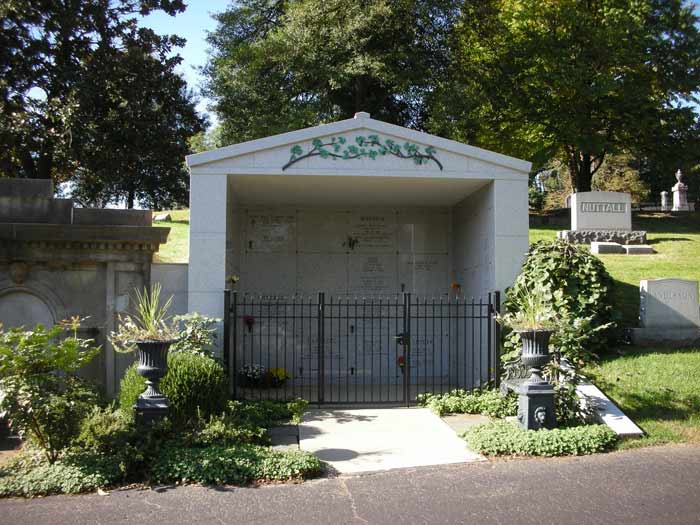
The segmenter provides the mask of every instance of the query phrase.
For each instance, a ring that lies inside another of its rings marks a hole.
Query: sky
[[[155,12],[143,18],[141,22],[144,26],[149,27],[160,34],[175,34],[188,40],[185,46],[176,51],[184,58],[179,71],[185,78],[189,87],[198,92],[201,81],[201,76],[196,69],[206,64],[207,52],[206,33],[216,28],[216,22],[210,14],[224,11],[233,0],[191,0],[188,4],[186,11],[174,17],[169,16],[161,11]],[[201,98],[197,108],[201,114],[208,114],[211,122],[215,123],[215,116],[206,110],[208,101]]]

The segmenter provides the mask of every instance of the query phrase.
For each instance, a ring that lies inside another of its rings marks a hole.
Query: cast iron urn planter
[[[530,430],[537,430],[543,428],[556,428],[556,422],[554,410],[554,391],[553,386],[542,378],[542,368],[548,364],[551,359],[548,348],[552,330],[540,329],[538,330],[518,331],[522,342],[521,362],[523,366],[527,368],[530,374],[530,378],[516,388],[519,398],[518,420],[521,427]]]
[[[173,341],[144,341],[135,343],[138,349],[138,373],[146,379],[146,389],[138,398],[134,407],[138,424],[152,424],[166,416],[169,408],[169,402],[166,396],[159,391],[159,381],[167,373],[167,364],[168,350]]]
[[[546,383],[542,377],[542,368],[548,364],[551,358],[548,348],[550,339],[553,332],[552,330],[540,329],[539,330],[517,331],[521,338],[522,344],[521,361],[523,366],[527,368],[530,374],[529,383]]]

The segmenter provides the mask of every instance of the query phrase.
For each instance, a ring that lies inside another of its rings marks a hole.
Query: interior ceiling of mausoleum
[[[460,179],[401,177],[359,176],[257,176],[237,175],[229,178],[236,204],[254,206],[353,207],[422,207],[453,206],[491,181],[476,179]]]

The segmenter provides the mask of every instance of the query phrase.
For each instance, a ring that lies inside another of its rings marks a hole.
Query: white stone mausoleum
[[[372,296],[406,292],[437,297],[457,291],[466,296],[477,296],[512,285],[528,247],[528,162],[375,120],[360,112],[354,118],[251,141],[189,156],[187,160],[191,174],[191,208],[188,310],[215,317],[223,317],[225,289],[231,276],[239,276],[238,291],[269,295],[313,294],[321,290],[330,295]]]

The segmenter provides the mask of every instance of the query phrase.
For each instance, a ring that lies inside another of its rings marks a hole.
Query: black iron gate
[[[363,298],[328,297],[323,293],[309,297],[258,296],[225,291],[224,359],[234,397],[241,399],[260,399],[283,400],[300,397],[317,404],[412,404],[421,393],[443,393],[457,388],[470,389],[497,381],[499,359],[498,326],[494,319],[500,304],[500,292],[489,293],[486,301],[458,297],[422,298],[407,293],[396,296]]]

